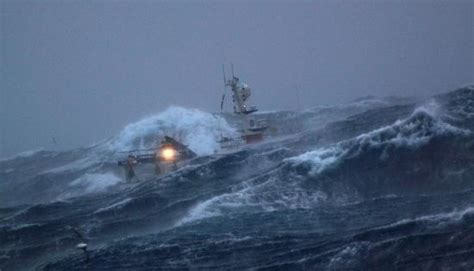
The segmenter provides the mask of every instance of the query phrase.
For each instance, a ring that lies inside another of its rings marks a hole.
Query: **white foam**
[[[105,192],[114,186],[122,182],[122,179],[111,172],[106,172],[104,173],[87,173],[76,179],[70,183],[68,189],[59,196],[57,200],[60,200],[87,194],[98,193]]]
[[[211,209],[210,206],[215,202],[219,200],[220,196],[209,199],[203,202],[199,203],[190,210],[189,210],[187,215],[181,219],[177,224],[176,222],[176,226],[180,226],[184,224],[190,223],[195,221],[203,219],[223,215],[219,211],[215,209]]]
[[[173,106],[167,109],[163,112],[128,125],[121,131],[119,135],[108,142],[107,145],[109,149],[120,151],[141,148],[151,148],[156,146],[158,139],[165,135],[171,136],[182,142],[199,155],[204,155],[211,154],[219,148],[218,140],[220,135],[228,136],[232,136],[237,132],[221,117],[195,109],[189,109]]]
[[[327,148],[323,148],[317,149],[313,151],[307,152],[299,156],[286,159],[285,161],[295,162],[297,163],[309,161],[313,162],[312,174],[316,174],[320,173],[337,162],[338,162],[340,158],[345,152],[341,147],[336,145],[337,146],[332,146]]]
[[[117,210],[123,208],[127,203],[131,201],[131,198],[127,198],[125,199],[120,201],[105,207],[101,208],[100,208],[93,213],[99,213],[112,210]]]
[[[388,148],[395,147],[407,147],[416,148],[428,143],[434,137],[446,135],[467,135],[471,133],[468,130],[460,129],[442,121],[438,116],[440,112],[440,108],[436,103],[432,102],[416,109],[411,116],[403,120],[398,120],[393,124],[358,136],[352,139],[343,141],[330,147],[319,148],[315,150],[284,160],[297,164],[308,162],[312,162],[312,174],[318,174],[341,161],[341,159],[355,157],[368,148],[384,148],[381,158],[386,159],[385,152]]]
[[[271,177],[266,181],[256,185],[253,180],[242,183],[239,190],[213,197],[194,206],[182,220],[177,223],[177,226],[199,220],[222,215],[226,213],[238,211],[251,212],[270,212],[278,210],[295,209],[311,209],[328,197],[320,191],[309,191],[300,187],[298,183],[294,181],[286,180],[282,181],[275,177]]]
[[[359,254],[371,243],[369,242],[355,242],[346,246],[338,252],[338,253],[331,257],[329,264],[329,268],[333,269],[337,269],[342,267],[340,266],[346,266],[348,267],[353,266],[354,261],[359,260]]]
[[[87,169],[87,168],[92,166],[98,162],[100,162],[98,160],[93,158],[93,154],[89,156],[81,159],[79,159],[64,165],[54,168],[46,170],[40,173],[41,174],[49,174],[53,173],[53,174],[66,172],[82,170]]]
[[[20,158],[27,158],[32,156],[40,152],[46,150],[43,148],[38,148],[40,149],[35,149],[22,152],[16,154],[10,157],[0,159],[0,162],[17,159]]]
[[[393,124],[356,137],[358,145],[380,146],[382,145],[407,146],[416,147],[428,143],[431,138],[438,136],[452,134],[452,135],[459,134],[467,135],[469,131],[457,128],[440,120],[439,115],[440,108],[436,103],[432,102],[428,104],[417,108],[409,118],[397,121]]]
[[[384,229],[389,228],[396,227],[414,222],[427,222],[430,224],[425,224],[426,227],[437,228],[441,228],[454,223],[457,223],[463,219],[467,215],[474,215],[474,207],[468,207],[462,210],[457,210],[450,212],[442,213],[438,214],[421,216],[416,218],[410,219],[404,219],[388,225],[380,227],[379,229]]]

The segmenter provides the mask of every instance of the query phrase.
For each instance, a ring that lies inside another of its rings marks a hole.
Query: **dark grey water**
[[[87,148],[58,153],[43,150],[0,161],[0,268],[7,270],[74,270],[199,269],[338,270],[471,270],[474,266],[474,135],[474,87],[468,87],[422,101],[406,99],[363,99],[347,105],[311,109],[303,112],[262,112],[276,128],[275,136],[264,143],[226,153],[212,154],[217,134],[223,132],[232,133],[233,119],[181,108],[172,108],[157,116],[128,126],[117,136]],[[139,170],[140,181],[126,183],[115,163],[120,149],[152,145],[156,134],[179,134],[185,143],[202,155],[187,166],[164,176],[154,177],[146,167]],[[80,240],[70,227],[77,229],[89,243],[89,259],[75,246]]]

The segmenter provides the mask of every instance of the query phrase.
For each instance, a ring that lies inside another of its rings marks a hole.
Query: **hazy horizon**
[[[119,1],[62,2],[5,1],[1,2],[1,56],[0,157],[7,157],[19,152],[40,148],[51,149],[51,137],[57,138],[59,150],[86,146],[116,134],[128,123],[162,111],[170,105],[195,108],[218,113],[223,87],[221,65],[225,64],[230,75],[230,63],[234,64],[236,74],[253,89],[252,102],[262,110],[306,108],[326,104],[339,104],[364,96],[426,96],[449,91],[474,82],[474,1],[403,1],[365,2],[331,1],[297,2],[203,2]],[[229,99],[225,109],[231,110]]]

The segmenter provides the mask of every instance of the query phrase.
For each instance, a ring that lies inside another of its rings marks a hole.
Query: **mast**
[[[249,114],[257,111],[258,109],[254,106],[248,106],[245,101],[250,97],[251,93],[251,89],[247,85],[240,82],[238,76],[237,78],[234,74],[233,64],[231,64],[232,74],[232,79],[228,80],[225,85],[230,87],[232,92],[232,96],[234,105],[234,113],[239,114]]]
[[[268,127],[266,119],[258,119],[249,115],[259,110],[254,106],[250,106],[246,104],[247,99],[251,96],[251,90],[249,86],[245,84],[240,82],[238,77],[235,76],[234,71],[233,64],[231,64],[232,78],[226,81],[224,66],[223,65],[223,70],[225,85],[225,91],[228,85],[230,87],[232,94],[232,100],[235,114],[240,115],[239,119],[242,121],[241,138],[247,144],[257,142],[263,140],[264,132]],[[223,95],[221,103],[221,111],[222,111],[224,99],[225,95]]]

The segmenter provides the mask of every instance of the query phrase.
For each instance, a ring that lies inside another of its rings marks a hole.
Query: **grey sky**
[[[171,104],[217,111],[222,88],[221,63],[234,63],[237,74],[253,88],[253,103],[264,109],[294,109],[298,104],[292,93],[298,84],[302,106],[341,103],[362,95],[426,95],[446,91],[474,81],[474,1],[366,1],[258,2],[182,2],[178,3],[151,1],[1,1],[0,157],[35,148],[51,146],[51,136],[57,137],[61,148],[86,145],[115,134],[126,124],[149,114],[161,111]]]

